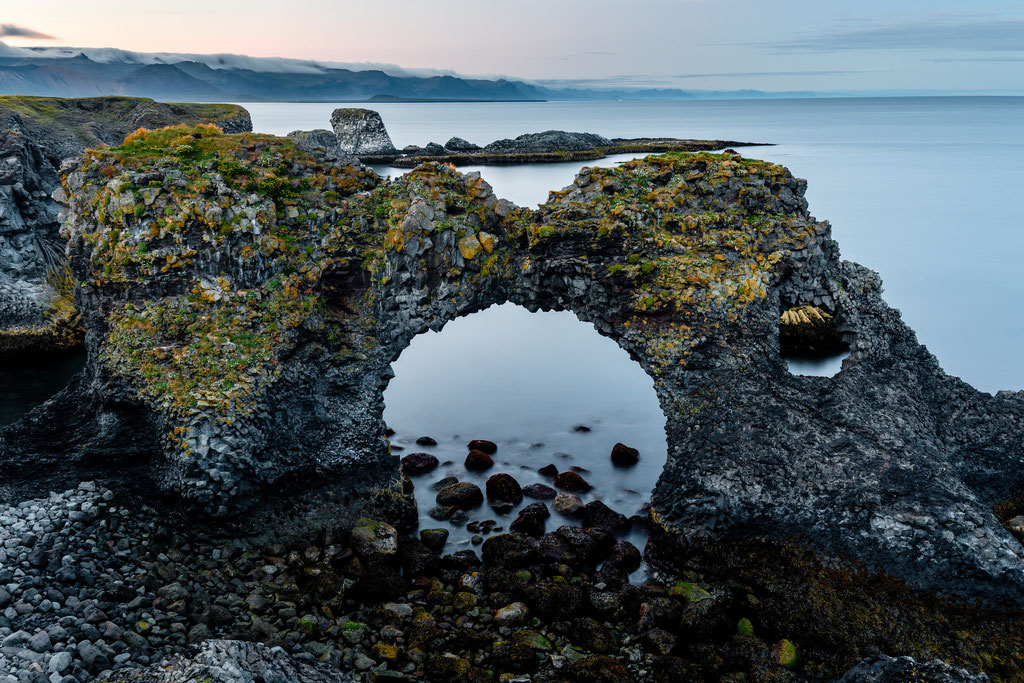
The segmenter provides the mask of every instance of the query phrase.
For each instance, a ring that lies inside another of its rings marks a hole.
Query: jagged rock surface
[[[304,658],[290,656],[280,648],[270,648],[263,644],[233,640],[207,640],[190,653],[177,656],[167,664],[157,665],[145,670],[124,670],[116,673],[108,680],[112,683],[192,683],[196,681],[207,681],[211,683],[253,683],[260,681],[267,683],[349,683],[356,680],[334,667],[316,660],[311,655]]]
[[[396,154],[397,152],[378,112],[372,110],[357,108],[340,108],[333,111],[331,124],[336,136],[339,147],[345,153],[359,156]]]
[[[837,683],[907,683],[913,681],[925,681],[929,683],[987,683],[991,680],[985,673],[972,674],[963,669],[956,668],[938,659],[923,663],[916,662],[913,658],[904,656],[895,658],[884,655],[877,655],[865,659],[845,674]]]
[[[298,130],[288,133],[287,137],[293,140],[298,146],[307,151],[322,150],[326,152],[337,152],[339,147],[337,138],[333,132],[325,129],[316,129],[307,131]]]
[[[570,310],[624,347],[652,378],[667,420],[668,460],[652,500],[654,521],[692,544],[735,538],[793,539],[821,553],[864,562],[918,586],[961,593],[1008,605],[1024,605],[1024,552],[991,511],[1018,493],[1024,468],[1024,393],[988,396],[947,375],[882,297],[878,274],[840,259],[828,225],[808,214],[803,182],[781,167],[728,155],[664,155],[610,169],[587,169],[534,213],[496,198],[481,177],[430,163],[388,184],[360,169],[298,153],[292,143],[265,136],[203,138],[226,162],[201,175],[183,171],[169,133],[138,140],[138,146],[96,154],[67,169],[69,236],[91,358],[82,382],[3,433],[0,471],[19,496],[87,467],[152,486],[212,514],[229,515],[259,505],[274,484],[295,480],[355,480],[361,475],[385,497],[400,491],[398,459],[390,456],[381,418],[390,365],[417,334],[496,303],[513,302],[532,310]],[[835,378],[793,377],[779,354],[780,314],[801,305],[826,311],[853,353]],[[153,198],[134,199],[130,189],[145,179]],[[108,164],[117,170],[111,179],[99,172]]]
[[[177,123],[215,122],[230,134],[252,129],[248,113],[236,105],[188,105],[157,103],[146,98],[85,98],[79,99],[0,97],[0,354],[25,350],[38,351],[80,342],[77,332],[67,329],[70,302],[63,306],[51,283],[54,272],[63,268],[65,246],[58,234],[58,205],[50,196],[59,186],[58,169],[63,158],[79,156],[86,147],[116,144],[138,127],[154,128]]]

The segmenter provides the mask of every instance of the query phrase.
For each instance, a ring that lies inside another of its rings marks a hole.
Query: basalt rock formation
[[[153,128],[178,123],[213,122],[232,133],[252,130],[248,112],[235,105],[165,104],[142,98],[115,97],[70,99],[0,96],[0,356],[25,351],[57,350],[81,344],[81,332],[71,299],[73,286],[66,269],[64,244],[59,237],[58,205],[50,196],[59,186],[58,170],[63,159],[80,155],[86,147],[117,144],[130,132],[141,127]]]
[[[378,112],[360,108],[340,108],[333,111],[331,123],[341,150],[345,153],[358,156],[373,155],[389,155],[397,152]]]
[[[379,500],[402,500],[398,459],[390,454],[382,420],[383,394],[394,361],[415,335],[496,303],[512,302],[533,310],[571,310],[627,350],[652,378],[666,417],[669,458],[653,497],[652,520],[686,547],[747,538],[790,539],[827,557],[861,561],[919,587],[941,589],[1010,606],[1024,605],[1024,550],[995,517],[1012,517],[1024,467],[1024,393],[986,395],[947,375],[882,297],[878,274],[840,259],[827,222],[814,220],[803,197],[806,184],[781,167],[731,154],[664,154],[609,169],[586,169],[535,212],[498,200],[481,177],[431,162],[389,183],[361,167],[299,149],[292,140],[194,127],[134,133],[117,149],[94,150],[64,169],[65,226],[89,357],[86,371],[73,386],[2,433],[0,471],[12,499],[87,475],[165,495],[207,515],[234,516],[280,499],[285,483],[302,492],[325,482],[347,482]],[[779,354],[780,319],[785,310],[809,305],[827,313],[852,354],[834,378],[793,377]]]

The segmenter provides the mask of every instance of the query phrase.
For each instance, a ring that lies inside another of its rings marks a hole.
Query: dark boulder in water
[[[538,473],[545,476],[552,477],[557,476],[559,472],[557,467],[553,464],[548,464],[538,469]]]
[[[545,530],[545,521],[550,515],[546,505],[541,502],[529,504],[521,510],[517,519],[513,521],[509,528],[513,532],[521,532],[533,537],[537,538],[543,535]]]
[[[402,458],[402,469],[406,474],[415,476],[427,473],[437,467],[439,462],[437,457],[427,453],[418,452],[408,454]]]
[[[440,505],[454,507],[463,510],[471,509],[480,505],[483,503],[483,495],[479,487],[471,483],[466,482],[449,485],[439,491],[436,497],[436,502]]]
[[[486,440],[476,439],[469,442],[466,446],[471,450],[477,450],[489,455],[493,455],[497,450],[498,448],[497,444],[492,441]]]
[[[617,568],[629,573],[637,570],[641,565],[642,559],[640,551],[631,543],[624,540],[619,540],[612,548],[606,561],[606,564]]]
[[[502,501],[516,505],[520,503],[523,499],[523,492],[518,482],[511,475],[504,473],[500,473],[492,476],[486,481],[486,490],[488,499],[495,501]]]
[[[487,454],[478,450],[471,450],[467,456],[464,463],[465,469],[472,471],[483,471],[488,469],[493,466],[493,459]]]
[[[523,486],[522,490],[524,495],[528,497],[540,500],[553,500],[557,494],[556,490],[546,485],[538,483]]]
[[[621,443],[616,443],[612,449],[610,457],[613,464],[619,467],[626,467],[634,465],[638,462],[639,456],[639,450],[626,446]]]
[[[626,516],[610,508],[601,501],[597,500],[584,505],[581,510],[581,516],[584,526],[600,529],[612,533],[617,533],[629,527],[629,521]]]
[[[577,473],[571,471],[561,473],[555,477],[554,482],[555,487],[573,493],[584,493],[591,490],[592,486]]]
[[[437,446],[437,441],[431,437],[427,436],[422,436],[416,439],[416,444],[422,446]]]
[[[582,503],[579,497],[571,493],[558,493],[554,499],[552,505],[556,512],[568,516],[575,516],[579,514],[582,507]]]

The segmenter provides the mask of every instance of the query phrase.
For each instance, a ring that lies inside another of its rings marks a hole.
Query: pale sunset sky
[[[638,0],[613,2],[608,0],[390,0],[386,2],[323,0],[288,2],[261,0],[153,0],[69,2],[63,0],[6,3],[0,17],[0,39],[9,46],[112,47],[143,52],[229,53],[355,63],[389,64],[408,68],[448,70],[465,75],[498,75],[584,87],[669,87],[698,90],[756,88],[766,90],[1024,90],[1024,2],[969,2],[961,0],[863,0],[851,4],[816,0]]]

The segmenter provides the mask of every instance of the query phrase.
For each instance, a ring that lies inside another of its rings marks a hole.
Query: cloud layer
[[[7,37],[14,37],[38,39],[51,40],[56,39],[52,36],[24,27],[13,24],[4,23],[0,25],[0,38]]]

